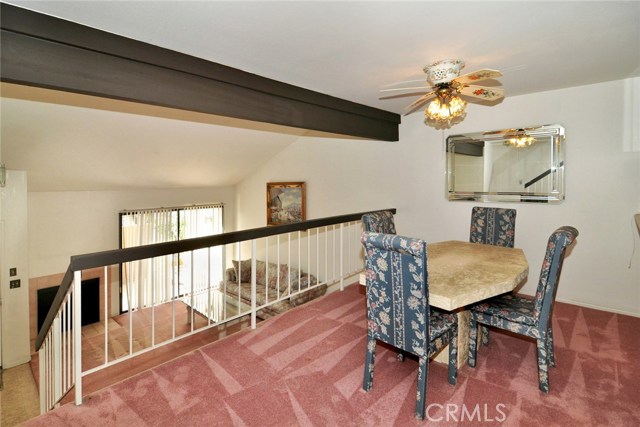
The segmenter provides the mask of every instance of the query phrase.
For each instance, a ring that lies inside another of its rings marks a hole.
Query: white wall
[[[202,189],[175,189],[132,191],[86,191],[64,192],[28,192],[29,213],[28,211],[30,278],[66,272],[70,256],[118,248],[119,224],[118,212],[125,209],[165,207],[221,202],[225,204],[224,211],[224,219],[227,232],[235,229],[235,188],[231,187]]]
[[[0,247],[0,265],[1,269],[0,280],[0,296],[2,300],[2,306],[0,312],[2,319],[1,323],[0,336],[2,356],[0,360],[4,369],[30,361],[29,336],[29,313],[28,309],[29,293],[29,277],[27,249],[27,176],[26,172],[9,170],[7,174],[6,187],[0,189]],[[18,288],[10,289],[10,280],[20,280],[21,284]],[[17,275],[10,276],[9,268],[17,268]]]
[[[443,142],[446,136],[456,133],[558,123],[566,128],[566,200],[558,205],[511,203],[489,204],[517,208],[516,245],[524,250],[530,263],[530,276],[521,292],[532,294],[536,286],[547,238],[560,225],[573,225],[581,232],[578,241],[566,261],[558,294],[559,300],[616,311],[640,315],[640,244],[633,242],[639,238],[632,222],[633,214],[640,211],[640,142],[637,137],[640,126],[640,78],[506,98],[501,104],[491,107],[469,104],[466,120],[449,130],[439,131],[424,125],[420,112],[403,118],[399,142],[386,142],[313,138],[303,138],[288,147],[237,186],[238,228],[265,226],[265,184],[269,181],[307,181],[307,217],[311,218],[390,207],[397,208],[396,226],[400,233],[424,238],[430,241],[451,240],[467,240],[471,208],[476,203],[462,201],[450,202],[445,199]]]

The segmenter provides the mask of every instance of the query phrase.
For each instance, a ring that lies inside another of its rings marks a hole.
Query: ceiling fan
[[[407,87],[393,87],[407,82],[393,84],[381,90],[381,92],[414,91],[409,93],[384,97],[389,98],[400,96],[408,96],[414,94],[417,89],[426,90],[426,93],[406,107],[404,115],[413,113],[434,97],[425,111],[425,123],[436,128],[447,128],[456,123],[460,122],[466,115],[466,102],[459,95],[467,96],[471,102],[486,101],[494,101],[504,97],[504,89],[497,87],[476,86],[474,83],[503,76],[500,71],[489,69],[482,69],[460,76],[460,71],[466,64],[461,60],[448,59],[439,61],[427,66],[423,70],[427,76],[427,86]]]

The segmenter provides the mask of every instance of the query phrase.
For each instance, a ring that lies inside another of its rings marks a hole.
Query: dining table
[[[512,291],[528,277],[529,265],[522,249],[451,240],[427,244],[427,264],[429,299],[429,305],[446,311],[455,312],[458,318],[458,367],[462,366],[468,358],[469,336],[469,324],[470,314],[466,307],[483,300]],[[443,350],[433,359],[439,362],[448,363],[448,350]],[[366,285],[366,275],[360,274],[360,284]]]

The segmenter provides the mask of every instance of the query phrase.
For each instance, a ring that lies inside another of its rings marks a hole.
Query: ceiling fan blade
[[[410,83],[422,82],[423,84],[425,81],[424,77],[423,79],[411,80],[396,82],[384,85],[383,88],[389,88],[400,85]]]
[[[482,69],[469,73],[465,74],[454,79],[453,80],[463,85],[489,79],[500,77],[504,74],[497,70],[487,69]]]
[[[407,115],[412,113],[422,106],[434,96],[435,96],[436,91],[431,91],[416,100],[405,108],[405,111],[403,115]]]
[[[469,86],[468,86],[466,86],[459,90],[460,94],[470,97],[477,98],[488,101],[492,101],[497,100],[504,97],[504,89],[496,87]]]
[[[410,87],[394,88],[381,89],[380,92],[403,91],[401,90],[414,90],[419,89],[426,90],[424,91],[431,89],[428,87],[423,85],[423,86]]]

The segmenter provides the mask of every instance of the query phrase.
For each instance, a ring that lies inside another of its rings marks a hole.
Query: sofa
[[[274,316],[326,294],[327,284],[317,285],[317,278],[313,275],[284,264],[268,263],[256,259],[256,306],[261,307],[269,302],[269,305],[257,311],[257,317],[264,319]],[[233,267],[226,270],[225,275],[225,282],[221,283],[220,288],[232,301],[238,301],[238,289],[240,289],[240,302],[247,305],[251,306],[251,259],[240,261],[232,260]]]

